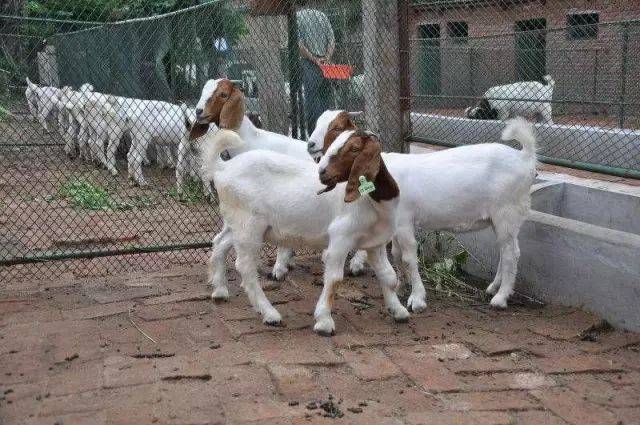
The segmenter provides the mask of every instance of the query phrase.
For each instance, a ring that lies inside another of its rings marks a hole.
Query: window
[[[599,14],[596,12],[590,12],[588,13],[580,13],[567,15],[567,34],[568,38],[573,40],[592,39],[596,39],[598,35]]]
[[[468,41],[468,23],[463,21],[456,22],[449,22],[447,25],[447,33],[450,38],[455,42],[464,43]]]

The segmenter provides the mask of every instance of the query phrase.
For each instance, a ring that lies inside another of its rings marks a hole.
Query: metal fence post
[[[625,108],[626,86],[627,61],[628,41],[628,24],[623,22],[622,27],[623,34],[622,45],[622,54],[621,75],[620,82],[621,86],[620,90],[619,105],[620,108],[619,113],[619,127],[624,129]]]
[[[408,151],[408,147],[405,142],[412,131],[411,126],[410,70],[409,69],[411,61],[410,56],[409,25],[409,0],[398,0],[398,37],[399,45],[398,49],[399,55],[400,79],[400,85],[399,89],[401,114],[401,129],[402,151]]]
[[[298,94],[300,89],[300,79],[298,53],[298,32],[295,7],[290,7],[287,15],[288,37],[288,69],[290,89],[289,97],[291,112],[291,129],[293,138],[298,138],[301,133],[299,130]]]
[[[386,149],[391,151],[400,152],[403,146],[402,121],[403,116],[400,103],[400,66],[399,35],[398,2],[383,0],[362,0],[363,18],[363,48],[365,85],[366,89],[364,94],[365,106],[365,119],[367,129],[378,134]]]

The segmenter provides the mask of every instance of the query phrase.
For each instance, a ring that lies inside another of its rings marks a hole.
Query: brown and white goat
[[[276,152],[252,150],[235,156],[228,161],[223,161],[219,154],[225,150],[242,148],[243,140],[233,131],[222,130],[207,136],[204,162],[219,194],[220,210],[226,226],[214,239],[210,271],[210,279],[214,286],[213,298],[227,299],[228,295],[225,262],[226,253],[232,244],[237,253],[236,266],[242,277],[242,284],[252,305],[262,316],[265,323],[273,324],[281,322],[281,316],[267,299],[258,282],[257,263],[263,242],[268,241],[290,249],[304,247],[324,250],[323,259],[325,264],[324,287],[315,310],[315,331],[321,334],[333,334],[335,327],[331,312],[336,284],[342,280],[344,263],[349,251],[364,248],[381,284],[386,306],[396,320],[405,322],[410,314],[401,304],[395,292],[397,277],[387,258],[385,246],[394,234],[399,193],[396,182],[389,173],[380,155],[381,146],[376,137],[362,132],[346,131],[339,135],[319,166],[308,160],[302,160]],[[373,192],[362,196],[358,186],[361,176],[374,184]],[[230,102],[237,94],[232,91]],[[226,117],[234,122],[237,117]]]

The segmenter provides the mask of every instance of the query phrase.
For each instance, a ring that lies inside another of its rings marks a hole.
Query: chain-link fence
[[[413,4],[410,24],[412,63],[412,139],[450,146],[472,143],[495,141],[501,129],[498,119],[514,115],[524,115],[539,122],[537,129],[540,159],[546,162],[625,176],[640,177],[640,66],[637,59],[640,48],[640,3],[630,0],[596,0],[588,2],[576,0],[495,0],[415,0]]]
[[[196,149],[183,137],[206,80],[222,76],[242,82],[249,117],[266,129],[305,140],[320,108],[364,109],[364,79],[365,55],[371,67],[382,50],[397,51],[397,41],[364,36],[361,1],[289,1],[244,1],[142,0],[134,2],[103,0],[13,0],[0,6],[0,165],[0,274],[2,280],[49,276],[95,276],[123,271],[160,269],[172,264],[203,263],[210,241],[221,225],[214,189],[200,181]],[[301,57],[299,40],[310,27],[321,32],[304,35],[313,43],[326,39],[325,45],[308,47],[317,58],[326,54],[333,64],[345,65],[347,76],[339,79],[319,78],[317,65]],[[180,148],[188,147],[185,167],[180,167]],[[323,14],[304,16],[303,10],[319,10]],[[265,247],[265,255],[273,255],[273,247]],[[370,28],[380,12],[370,18]]]
[[[184,140],[184,133],[206,80],[223,76],[243,82],[248,114],[267,130],[305,139],[323,109],[363,110],[362,124],[380,135],[388,150],[401,150],[406,140],[448,145],[498,141],[502,118],[520,114],[537,121],[541,160],[622,175],[640,176],[640,90],[637,54],[640,49],[640,4],[631,0],[534,0],[316,0],[304,2],[291,0],[135,0],[11,0],[0,5],[0,277],[21,279],[53,273],[57,276],[106,274],[127,270],[156,270],[172,264],[203,262],[211,238],[221,227],[214,191],[199,180],[196,150]],[[347,73],[345,78],[323,78],[317,63],[324,54]],[[305,45],[313,60],[301,58],[300,44]],[[180,143],[190,149],[180,164]],[[313,13],[304,17],[303,10],[321,10],[323,18]]]

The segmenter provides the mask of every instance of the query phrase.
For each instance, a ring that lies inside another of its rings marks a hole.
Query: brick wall
[[[542,18],[546,19],[547,30],[545,55],[547,72],[556,80],[555,100],[596,100],[618,102],[622,88],[622,64],[623,26],[611,22],[640,19],[640,3],[635,0],[537,0],[507,7],[491,5],[438,9],[417,6],[412,9],[410,30],[412,39],[414,76],[412,83],[414,93],[420,93],[419,75],[424,64],[420,60],[419,26],[425,24],[440,24],[440,78],[441,94],[449,96],[480,96],[490,86],[518,81],[514,31],[518,21]],[[628,32],[625,98],[629,102],[640,102],[640,86],[634,76],[639,75],[640,69],[637,56],[640,51],[640,23],[629,25]],[[596,39],[574,40],[568,38],[566,28],[567,13],[599,12],[599,31]],[[618,107],[572,104],[554,104],[554,113],[597,112],[618,113]],[[447,33],[447,22],[464,21],[468,23],[469,41],[465,44],[455,43]],[[443,103],[452,108],[474,103],[472,99],[450,99]],[[443,101],[431,102],[442,107]]]

